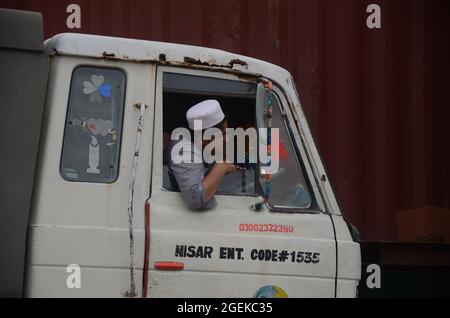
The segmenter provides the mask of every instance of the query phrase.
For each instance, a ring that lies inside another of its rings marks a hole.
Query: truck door
[[[255,211],[255,204],[262,201],[261,190],[264,186],[264,177],[260,175],[260,168],[258,164],[251,166],[244,172],[237,172],[227,176],[216,198],[218,207],[207,211],[194,211],[188,209],[167,172],[167,149],[173,129],[186,126],[185,114],[189,107],[205,99],[217,99],[228,116],[229,126],[233,128],[256,128],[261,107],[257,107],[258,78],[244,80],[231,74],[164,67],[157,68],[152,183],[151,199],[146,203],[149,213],[149,252],[148,297],[335,297],[336,257],[335,237],[331,220],[325,209],[298,134],[291,124],[293,118],[282,91],[275,86],[273,90],[273,127],[279,129],[279,171],[272,176],[270,198],[268,206],[263,205],[260,211]]]

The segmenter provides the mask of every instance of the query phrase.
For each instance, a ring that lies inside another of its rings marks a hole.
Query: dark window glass
[[[256,93],[256,85],[251,83],[222,79],[190,75],[171,73],[165,73],[163,78],[164,82],[164,92],[181,93],[186,93],[200,95],[225,96],[230,96],[244,98],[254,98]]]
[[[124,103],[126,80],[125,76],[121,71],[114,69],[87,67],[78,67],[73,73],[72,77],[65,130],[60,171],[63,178],[69,181],[103,183],[113,183],[117,178],[118,174]]]

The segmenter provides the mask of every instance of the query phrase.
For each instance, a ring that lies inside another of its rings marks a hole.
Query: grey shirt
[[[206,167],[202,158],[202,152],[190,142],[179,141],[181,142],[174,142],[170,148],[171,150],[177,145],[177,149],[182,149],[179,155],[185,155],[186,157],[192,159],[185,162],[174,162],[174,158],[170,155],[169,171],[174,177],[181,193],[182,197],[189,208],[198,210],[201,209],[211,209],[217,206],[217,203],[214,197],[205,203],[205,201],[203,181],[210,169],[210,167]]]

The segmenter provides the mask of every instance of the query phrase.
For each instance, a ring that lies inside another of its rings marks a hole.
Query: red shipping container
[[[443,209],[435,207],[426,207],[422,208],[407,210],[399,210],[396,215],[399,240],[407,242],[450,242],[450,210]]]

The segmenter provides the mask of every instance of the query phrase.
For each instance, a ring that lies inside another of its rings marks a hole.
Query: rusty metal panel
[[[39,11],[43,13],[46,38],[61,32],[79,32],[189,44],[217,48],[266,60],[285,67],[294,75],[304,108],[317,143],[335,186],[339,201],[347,218],[359,228],[365,241],[394,241],[398,239],[396,216],[398,210],[434,206],[450,209],[450,146],[447,125],[450,119],[449,101],[450,81],[450,21],[447,17],[450,7],[450,2],[443,0],[344,0],[236,0],[224,1],[202,0],[181,1],[171,0],[69,0],[0,0],[0,7]],[[79,4],[82,11],[82,29],[69,30],[66,25],[66,7],[73,2]],[[382,10],[382,29],[366,28],[366,7],[373,2],[379,4]]]

